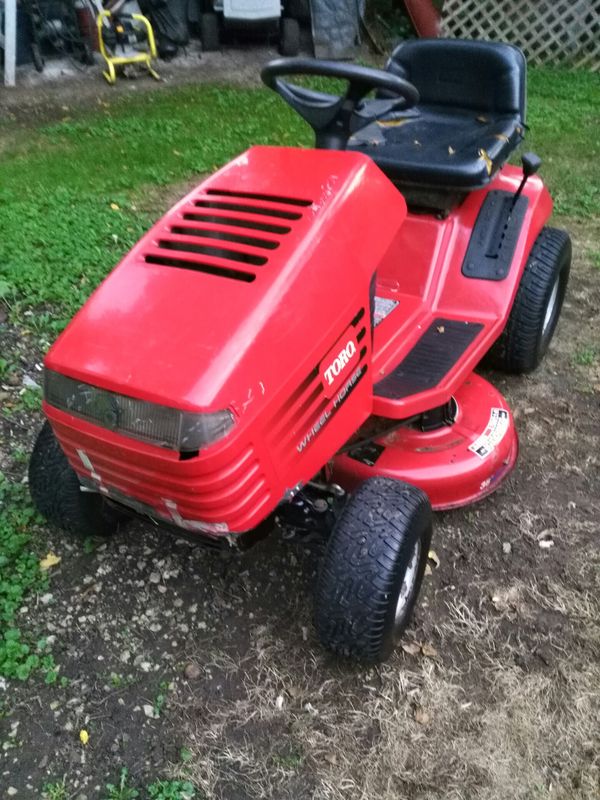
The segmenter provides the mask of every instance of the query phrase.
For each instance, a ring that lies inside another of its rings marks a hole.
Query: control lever
[[[518,200],[529,177],[537,173],[542,163],[541,159],[537,154],[530,152],[522,154],[522,160],[523,178],[513,198],[509,214],[512,212]]]

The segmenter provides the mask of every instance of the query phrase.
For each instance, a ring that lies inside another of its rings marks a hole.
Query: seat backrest
[[[439,105],[485,112],[518,115],[524,124],[526,113],[526,58],[519,48],[505,43],[456,39],[419,39],[406,41],[397,46],[387,63],[386,69],[406,79],[415,85],[419,91],[422,105]]]

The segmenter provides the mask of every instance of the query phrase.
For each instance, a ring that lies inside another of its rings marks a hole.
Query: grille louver
[[[269,254],[280,246],[282,237],[290,233],[295,222],[303,218],[303,209],[311,205],[313,201],[248,192],[237,192],[210,188],[184,207],[177,218],[160,237],[155,246],[146,250],[144,257],[147,263],[186,269],[245,282],[253,282],[269,261]]]
[[[268,437],[270,445],[274,448],[283,462],[297,455],[296,446],[298,440],[324,412],[333,401],[325,396],[320,377],[319,366],[317,365],[286,401],[274,417],[278,424],[269,429]],[[355,328],[357,341],[362,342],[366,334],[365,319],[365,311],[361,308],[350,324]],[[364,344],[360,349],[360,359],[356,367],[362,370],[361,378],[367,370],[365,360],[369,348]]]

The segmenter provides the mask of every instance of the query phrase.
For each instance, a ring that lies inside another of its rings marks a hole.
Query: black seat
[[[526,109],[526,61],[522,52],[510,44],[453,39],[421,39],[402,43],[394,51],[386,66],[387,70],[408,80],[416,86],[420,94],[419,105],[407,111],[396,113],[363,129],[351,138],[348,147],[368,154],[389,177],[402,188],[410,186],[462,193],[485,186],[523,138]]]

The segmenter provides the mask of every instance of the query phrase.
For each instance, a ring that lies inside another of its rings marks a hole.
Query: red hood
[[[73,378],[124,394],[180,408],[207,410],[233,407],[240,413],[259,396],[272,396],[316,346],[323,355],[340,335],[339,319],[354,314],[357,281],[364,285],[385,253],[406,213],[403,197],[368,158],[358,153],[255,146],[199,185],[152,228],[97,289],[48,353],[46,366]],[[384,206],[389,210],[385,217],[376,211]]]

